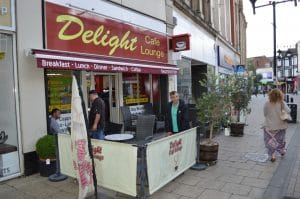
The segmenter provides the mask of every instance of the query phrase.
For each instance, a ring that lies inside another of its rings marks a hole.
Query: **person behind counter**
[[[55,108],[51,111],[50,124],[50,133],[54,134],[63,133],[63,131],[61,130],[57,121],[60,118],[61,112],[59,109]]]

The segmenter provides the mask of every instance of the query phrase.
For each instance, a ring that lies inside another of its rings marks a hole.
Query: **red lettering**
[[[79,177],[82,188],[83,189],[90,184],[92,184],[93,180],[92,175],[92,167],[91,163],[87,161],[84,161],[78,164],[79,173]]]
[[[84,160],[86,153],[86,140],[82,139],[81,140],[77,140],[75,143],[77,150],[77,155],[78,161],[80,161]]]
[[[170,142],[170,144],[169,155],[173,155],[173,154],[178,152],[182,150],[182,139],[178,139],[180,140],[176,140],[172,142]]]

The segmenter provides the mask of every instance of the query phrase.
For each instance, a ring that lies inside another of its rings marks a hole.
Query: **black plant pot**
[[[242,137],[244,134],[244,128],[245,124],[243,123],[231,123],[230,126],[230,135],[236,137]]]
[[[44,177],[48,177],[56,172],[56,160],[50,160],[50,164],[46,164],[46,160],[39,160],[39,167],[40,175]]]

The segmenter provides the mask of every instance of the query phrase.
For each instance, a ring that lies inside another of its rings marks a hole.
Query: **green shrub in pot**
[[[207,87],[207,92],[203,93],[201,97],[197,102],[197,118],[199,122],[203,124],[207,124],[209,129],[209,135],[208,139],[200,143],[200,147],[199,158],[200,162],[204,162],[209,164],[213,164],[217,161],[218,155],[218,150],[219,144],[213,140],[213,130],[215,126],[218,126],[228,120],[228,115],[230,112],[231,107],[230,98],[230,88],[226,80],[222,82],[218,75],[217,75],[212,72],[207,73],[207,80],[200,81],[201,86]]]
[[[39,158],[39,159],[43,160],[50,159],[56,159],[55,150],[55,143],[54,136],[52,135],[46,135],[40,138],[39,138],[36,144],[36,152]]]
[[[46,177],[47,177],[55,173],[56,171],[56,163],[55,144],[55,140],[53,135],[46,135],[40,138],[39,138],[36,144],[36,152],[39,158],[39,167],[40,175]]]

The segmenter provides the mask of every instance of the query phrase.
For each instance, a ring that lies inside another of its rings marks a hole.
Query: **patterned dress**
[[[264,139],[265,145],[268,150],[268,154],[271,156],[273,153],[277,151],[278,153],[283,154],[285,150],[285,139],[286,129],[276,130],[269,130],[266,128],[264,128]]]

